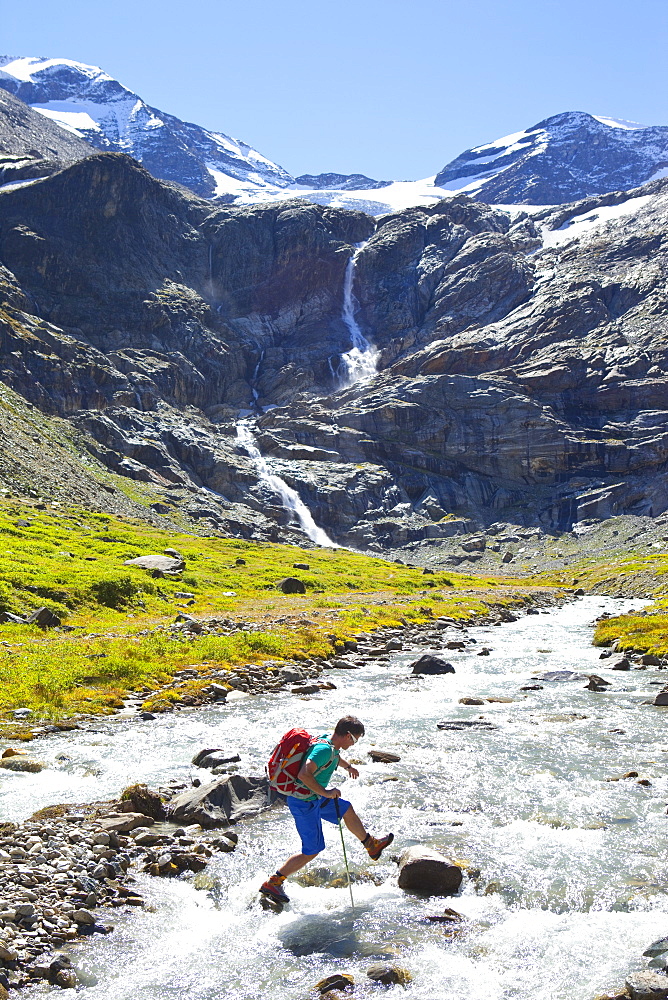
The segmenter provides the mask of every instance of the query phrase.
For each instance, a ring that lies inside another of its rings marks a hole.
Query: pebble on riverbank
[[[199,826],[156,832],[148,829],[155,823],[153,817],[124,811],[132,799],[122,798],[118,802],[48,807],[21,824],[0,823],[0,963],[10,987],[21,987],[41,978],[64,988],[77,985],[67,957],[54,957],[53,952],[93,933],[109,933],[114,929],[96,910],[145,905],[130,871],[139,870],[158,876],[173,876],[186,871],[201,872],[215,852],[235,850],[237,835],[228,830],[207,838]],[[158,794],[146,788],[148,803]],[[146,786],[131,786],[132,793]]]

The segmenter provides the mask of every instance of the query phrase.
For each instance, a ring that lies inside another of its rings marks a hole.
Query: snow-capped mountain
[[[0,87],[12,93],[44,115],[101,150],[125,152],[139,161],[156,177],[178,183],[205,197],[220,197],[231,200],[247,191],[280,190],[294,181],[286,171],[243,142],[179,119],[149,106],[136,94],[130,91],[99,68],[66,59],[0,56]]]
[[[467,150],[444,167],[437,175],[414,181],[376,181],[361,174],[303,174],[296,178],[246,144],[157,110],[98,68],[66,59],[0,56],[0,86],[70,133],[84,139],[98,149],[124,152],[134,157],[156,177],[186,186],[198,195],[239,205],[296,198],[338,208],[358,209],[372,215],[382,215],[412,206],[427,206],[461,191],[482,202],[495,204],[555,205],[615,191],[633,189],[652,179],[668,175],[668,126],[645,127],[635,123],[571,111],[547,119],[525,130]]]
[[[464,191],[476,200],[498,204],[558,204],[618,190],[627,190],[668,174],[668,126],[645,127],[636,123],[579,112],[567,112],[544,120],[528,129],[467,150],[444,167],[434,178],[435,185],[447,191]]]

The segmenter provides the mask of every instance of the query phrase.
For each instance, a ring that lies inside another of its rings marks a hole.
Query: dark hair
[[[353,716],[346,716],[338,720],[335,729],[334,734],[338,736],[343,736],[350,734],[358,738],[364,735],[366,729],[359,719]]]

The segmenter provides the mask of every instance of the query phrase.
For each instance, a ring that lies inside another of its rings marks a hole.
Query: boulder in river
[[[589,676],[589,681],[585,688],[587,690],[598,692],[604,691],[607,686],[610,686],[611,682],[604,679],[597,675],[593,674]]]
[[[431,654],[425,654],[411,664],[413,675],[435,675],[455,673],[455,669],[453,665],[441,657]]]
[[[45,762],[36,759],[22,754],[13,754],[15,755],[0,759],[0,768],[17,772],[25,772],[36,773],[40,772],[47,766]]]
[[[627,657],[622,657],[610,665],[610,669],[618,671],[627,671],[631,669],[631,664]]]
[[[315,984],[314,989],[323,994],[327,993],[332,990],[349,990],[354,984],[354,978],[351,974],[343,973],[338,973],[329,976]]]
[[[625,985],[631,1000],[668,1000],[668,977],[648,970],[635,973],[628,977]]]
[[[408,848],[401,854],[399,862],[400,867],[398,883],[399,887],[405,891],[429,895],[452,895],[458,891],[463,878],[462,870],[443,855],[429,848],[418,845]]]
[[[668,686],[659,692],[656,696],[653,702],[654,706],[664,706],[668,705]]]
[[[366,973],[368,978],[374,981],[388,986],[398,984],[405,986],[412,981],[412,976],[410,972],[404,968],[396,965],[382,962],[378,962],[369,967]]]
[[[399,755],[388,752],[376,750],[370,750],[368,756],[376,763],[394,763],[398,762],[402,759]]]
[[[531,679],[536,680],[554,682],[563,682],[583,680],[588,680],[589,675],[567,670],[558,670],[554,671],[548,671]]]
[[[640,660],[641,664],[648,666],[661,666],[662,662],[661,658],[654,654],[646,653],[641,656]]]
[[[238,763],[241,759],[238,754],[232,754],[219,748],[200,750],[192,759],[192,765],[203,768],[211,768],[221,766],[230,763]]]
[[[208,784],[182,792],[171,800],[169,812],[170,818],[177,822],[189,824],[199,823],[204,828],[228,825],[244,818],[252,817],[269,808],[277,799],[276,794],[271,790],[266,777],[250,777],[234,774]]]

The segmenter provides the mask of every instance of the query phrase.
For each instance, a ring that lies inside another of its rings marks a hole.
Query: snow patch
[[[87,111],[58,110],[50,106],[33,105],[34,109],[44,116],[54,121],[68,131],[76,135],[83,137],[83,131],[88,130],[94,130],[101,131],[100,126],[91,116]]]
[[[646,126],[635,122],[604,116],[593,115],[592,117],[597,121],[611,128],[617,128],[630,131],[644,129]]]
[[[573,217],[565,222],[558,230],[549,230],[543,226],[542,234],[544,248],[558,246],[579,238],[595,229],[626,216],[632,215],[642,208],[652,200],[652,195],[636,197],[617,205],[609,206],[602,206],[595,209]]]

